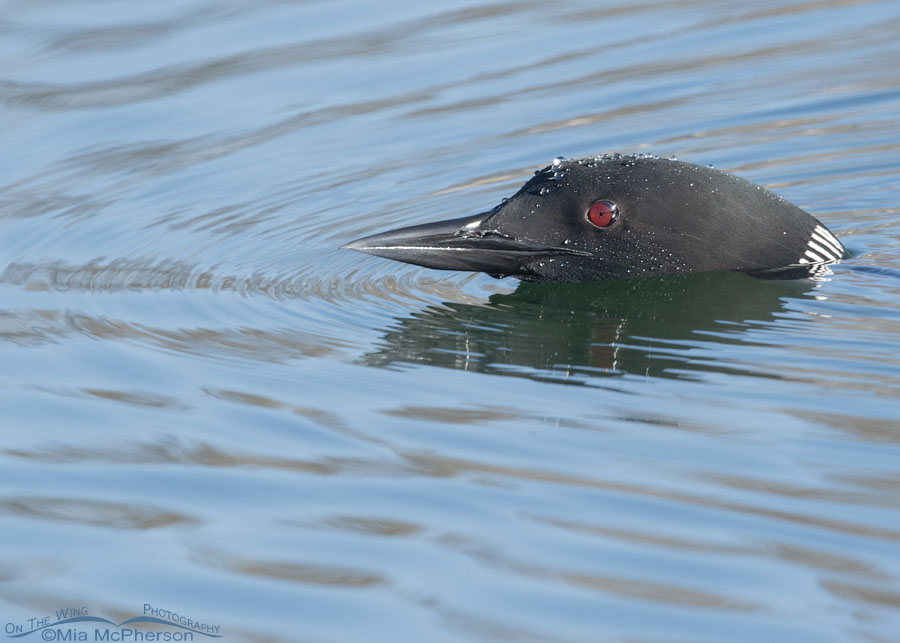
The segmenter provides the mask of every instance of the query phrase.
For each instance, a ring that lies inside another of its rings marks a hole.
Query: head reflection
[[[363,356],[364,363],[375,366],[412,363],[578,384],[599,377],[619,377],[627,374],[657,377],[691,378],[701,371],[728,371],[732,366],[714,357],[715,348],[746,342],[748,330],[770,324],[788,309],[791,300],[812,298],[816,283],[808,280],[766,280],[735,272],[714,272],[688,275],[575,284],[520,284],[513,293],[494,295],[484,304],[449,303],[425,308],[385,329],[380,348]]]

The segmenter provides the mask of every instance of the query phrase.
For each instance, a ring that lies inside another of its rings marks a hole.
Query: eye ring
[[[586,217],[589,222],[596,227],[601,228],[605,228],[610,226],[615,223],[619,216],[619,211],[617,206],[614,202],[607,200],[598,200],[591,205],[586,213]]]

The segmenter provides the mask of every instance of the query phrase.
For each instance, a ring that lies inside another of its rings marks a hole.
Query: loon
[[[514,276],[522,280],[544,282],[574,282],[721,270],[761,273],[781,268],[811,270],[841,260],[846,252],[840,241],[816,218],[777,195],[749,181],[715,169],[648,155],[627,156],[616,154],[576,160],[557,159],[536,173],[519,191],[489,211],[472,216],[401,228],[358,239],[341,247],[436,269],[484,272],[496,277]]]

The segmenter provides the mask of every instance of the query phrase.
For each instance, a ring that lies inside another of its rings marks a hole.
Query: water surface
[[[900,46],[897,2],[433,2],[73,2],[0,4],[0,383],[0,621],[17,625],[74,605],[119,623],[152,604],[220,627],[225,641],[891,641],[900,633],[900,223]],[[816,215],[840,237],[853,256],[817,280],[765,281],[730,272],[556,287],[418,268],[337,249],[340,244],[378,230],[486,211],[557,155],[576,157],[616,151],[670,156],[731,171],[768,187]]]

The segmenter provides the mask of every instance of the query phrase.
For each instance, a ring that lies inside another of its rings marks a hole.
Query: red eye
[[[614,202],[603,200],[598,200],[591,205],[587,213],[587,218],[595,227],[608,227],[618,219],[618,209]]]

